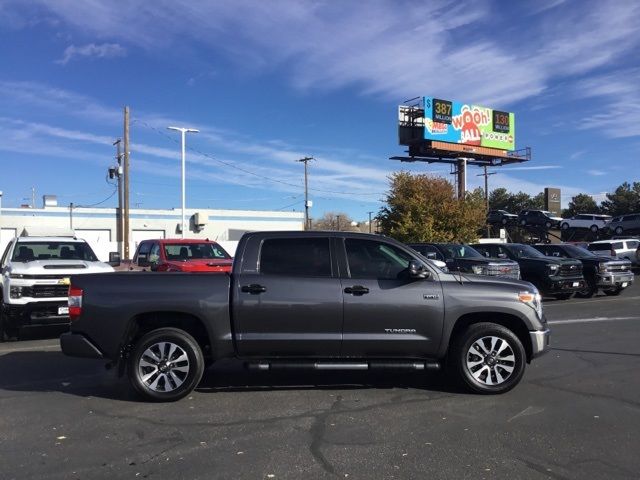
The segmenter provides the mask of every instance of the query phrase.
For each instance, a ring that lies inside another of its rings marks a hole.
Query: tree
[[[563,216],[567,218],[583,213],[598,213],[599,209],[594,199],[589,195],[580,193],[572,198],[568,205],[568,208],[563,212]]]
[[[601,204],[601,208],[603,212],[609,215],[616,216],[631,213],[637,213],[640,209],[640,182],[633,182],[632,186],[629,182],[625,182],[617,187],[614,193],[605,195],[608,197]]]
[[[544,209],[545,203],[544,193],[542,192],[533,197],[526,193],[521,191],[515,194],[509,192],[504,188],[497,188],[490,193],[489,198],[490,209],[498,209],[505,210],[511,213],[518,214],[520,211],[528,209]]]
[[[319,219],[312,222],[312,229],[315,230],[344,231],[359,231],[358,226],[352,225],[353,221],[346,213],[340,212],[327,212]]]
[[[490,209],[495,210],[508,210],[510,200],[512,195],[508,192],[506,188],[497,188],[491,191],[489,195],[489,201]]]
[[[479,189],[469,193],[464,200],[456,199],[453,185],[446,179],[422,174],[414,175],[407,172],[396,172],[390,176],[391,187],[386,199],[386,206],[381,209],[378,217],[381,232],[404,242],[421,242],[425,241],[446,242],[460,241],[467,242],[475,241],[478,237],[478,232],[485,223],[486,215],[483,190]]]

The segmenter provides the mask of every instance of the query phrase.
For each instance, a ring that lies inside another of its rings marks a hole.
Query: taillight
[[[71,285],[69,289],[68,298],[69,316],[71,322],[77,320],[80,316],[82,312],[82,303],[83,289]]]

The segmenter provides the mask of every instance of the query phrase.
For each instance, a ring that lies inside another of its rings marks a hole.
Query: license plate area
[[[58,315],[68,315],[69,313],[69,307],[67,306],[60,306],[62,307],[58,307]]]

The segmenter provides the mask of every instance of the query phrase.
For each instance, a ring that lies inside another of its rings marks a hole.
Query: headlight
[[[485,274],[486,270],[485,266],[479,265],[473,265],[472,268],[473,273],[478,275],[482,275]]]
[[[518,300],[528,305],[535,310],[537,317],[541,320],[543,315],[543,311],[542,302],[541,296],[536,288],[533,292],[526,291],[518,293]]]
[[[558,271],[559,267],[559,265],[555,264],[549,264],[547,267],[552,274],[556,273]]]
[[[10,298],[16,298],[14,299],[20,298],[22,297],[22,293],[23,287],[21,286],[11,286],[10,289]]]
[[[606,272],[607,268],[607,263],[599,263],[599,268],[598,266],[599,272]]]

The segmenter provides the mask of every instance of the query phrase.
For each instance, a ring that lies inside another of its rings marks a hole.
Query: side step
[[[441,366],[439,362],[433,361],[386,361],[388,360],[358,362],[348,361],[291,361],[277,360],[269,361],[246,362],[245,364],[248,369],[261,371],[274,370],[302,369],[323,370],[380,370],[425,371],[423,370],[435,371],[440,370]]]

